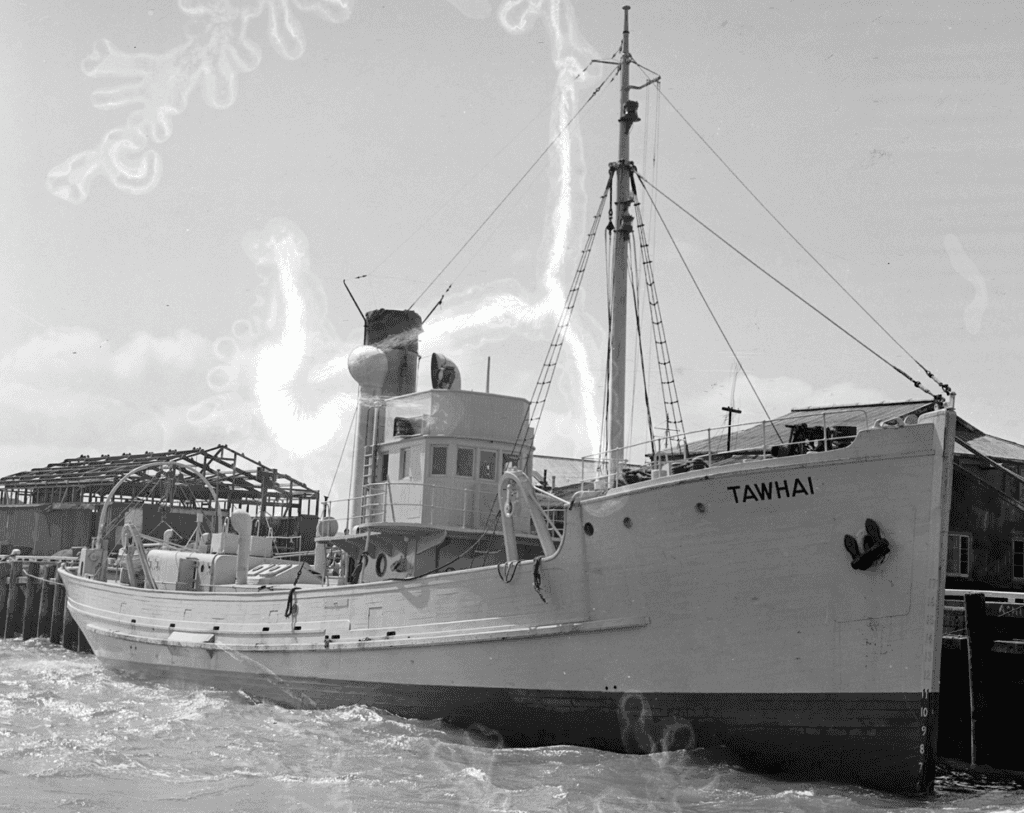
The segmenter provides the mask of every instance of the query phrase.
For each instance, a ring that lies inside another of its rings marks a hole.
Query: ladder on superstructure
[[[382,503],[383,496],[379,490],[375,488],[376,454],[379,441],[378,435],[379,419],[379,406],[374,405],[369,412],[372,422],[372,430],[370,442],[365,446],[362,470],[362,500],[361,511],[363,522],[375,521],[379,512],[379,520],[384,520],[384,507]]]

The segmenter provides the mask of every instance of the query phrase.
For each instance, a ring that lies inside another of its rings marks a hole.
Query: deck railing
[[[801,424],[784,424],[777,421],[764,421],[695,430],[624,447],[621,452],[623,470],[615,474],[619,480],[625,470],[644,468],[654,478],[690,468],[704,468],[753,459],[762,459],[833,450],[847,446],[868,423],[867,412],[863,410],[844,410],[841,422],[833,412],[809,413],[801,417]],[[585,457],[581,462],[581,483],[593,478],[596,482],[607,482],[611,476],[611,454],[604,453]],[[597,475],[586,476],[588,469]]]
[[[497,482],[487,483],[474,482],[460,487],[443,486],[438,484],[407,481],[368,483],[363,489],[363,495],[357,499],[340,499],[329,502],[331,514],[351,528],[362,524],[387,522],[416,524],[453,529],[498,532],[501,526],[499,515],[501,509]],[[535,533],[527,513],[517,508],[513,516],[515,531],[528,535]]]

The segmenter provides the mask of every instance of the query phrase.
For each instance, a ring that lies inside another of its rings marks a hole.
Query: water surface
[[[1024,811],[1024,787],[982,782],[949,773],[941,776],[933,798],[908,800],[844,785],[783,782],[710,761],[701,751],[637,757],[566,746],[509,750],[486,731],[463,732],[436,722],[409,721],[360,706],[317,711],[286,709],[250,700],[243,695],[186,685],[143,682],[104,670],[93,656],[73,653],[39,640],[0,642],[0,811],[83,811],[165,813],[172,811],[328,811],[397,813],[401,811],[540,811],[622,813],[677,811],[767,811],[771,813],[831,813],[841,811]]]

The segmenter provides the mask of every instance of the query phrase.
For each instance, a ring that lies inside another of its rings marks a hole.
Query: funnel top
[[[415,349],[419,335],[422,331],[422,319],[416,312],[409,310],[376,309],[368,312],[365,317],[364,328],[364,345],[371,345]]]

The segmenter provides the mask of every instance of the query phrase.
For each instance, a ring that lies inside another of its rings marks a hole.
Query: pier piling
[[[71,617],[66,605],[66,590],[58,575],[62,559],[14,559],[0,560],[0,638],[18,638],[25,640],[38,637],[77,652],[92,653],[88,642]]]
[[[51,643],[58,645],[63,645],[64,629],[64,618],[66,593],[65,588],[58,575],[55,574],[55,580],[52,600],[51,613],[51,624],[49,634],[49,639]]]
[[[10,562],[0,561],[0,638],[4,637],[4,632],[6,624],[7,603],[9,592],[9,585],[11,566]]]
[[[35,637],[38,621],[40,597],[40,582],[39,578],[40,568],[39,562],[28,562],[25,569],[24,588],[24,604],[21,633],[22,641]]]
[[[989,741],[985,730],[987,714],[986,701],[986,667],[992,644],[989,621],[987,615],[984,592],[967,593],[964,598],[966,633],[968,682],[970,706],[970,753],[972,766],[987,762],[984,745]]]
[[[24,594],[21,582],[23,567],[20,561],[16,560],[10,563],[10,570],[8,584],[8,593],[6,607],[6,615],[3,633],[3,638],[11,638],[19,636],[22,629],[24,604]]]
[[[65,597],[65,603],[63,615],[63,626],[62,645],[66,648],[73,651],[82,651],[82,645],[84,638],[80,633],[79,627],[71,615],[67,607]]]
[[[52,625],[52,612],[54,585],[57,565],[53,564],[45,564],[40,571],[40,590],[38,610],[38,620],[35,633],[36,637],[43,638],[49,638]]]

